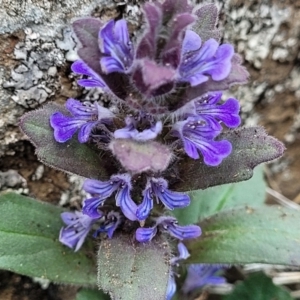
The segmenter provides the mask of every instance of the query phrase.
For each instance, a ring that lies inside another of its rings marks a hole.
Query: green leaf
[[[86,144],[79,143],[76,135],[69,141],[65,143],[60,143],[56,142],[53,136],[53,130],[50,125],[49,120],[51,115],[55,112],[59,111],[68,114],[63,107],[52,103],[46,105],[41,109],[27,113],[21,119],[20,126],[24,133],[28,136],[30,140],[36,147],[36,153],[39,159],[45,164],[60,170],[90,178],[100,178],[103,180],[108,179],[109,177],[105,169],[105,160],[100,158],[100,155],[95,152]]]
[[[102,241],[100,247],[98,255],[98,284],[100,289],[110,293],[112,299],[125,300],[135,300],[146,299],[165,300],[167,286],[170,270],[169,259],[170,261],[170,249],[168,243],[161,237],[157,237],[149,243],[145,244],[137,243],[132,240],[132,236],[120,235],[116,235],[113,239]]]
[[[220,263],[235,264],[260,263],[290,265],[300,265],[300,212],[276,206],[253,208],[246,206],[242,208],[223,211],[211,217],[204,220],[199,224],[203,233],[201,237],[185,242],[192,256],[185,262],[190,263]]]
[[[285,149],[284,145],[279,141],[273,137],[267,135],[265,131],[262,127],[252,127],[248,128],[241,128],[224,132],[217,138],[222,140],[224,139],[231,142],[233,149],[231,154],[217,167],[213,167],[205,165],[202,160],[193,160],[188,157],[179,162],[177,171],[172,177],[179,177],[180,180],[175,184],[177,191],[188,191],[202,189],[223,184],[237,182],[249,179],[252,177],[254,167],[264,162],[267,162],[275,159],[281,156]]]
[[[243,282],[239,283],[231,294],[224,297],[223,300],[266,300],[291,300],[293,299],[288,292],[284,289],[278,286],[274,285],[271,279],[262,273],[256,273],[251,275]]]
[[[172,212],[179,222],[180,224],[184,225],[196,223],[220,211],[238,207],[238,206],[245,205],[258,206],[263,205],[265,198],[266,182],[265,184],[263,173],[263,165],[262,165],[255,168],[253,177],[249,180],[244,182],[222,185],[204,190],[191,191],[189,194],[191,198],[191,203],[188,207],[181,209],[176,209]]]
[[[76,300],[110,300],[110,298],[106,293],[105,295],[102,291],[89,289],[85,288],[83,288],[78,292],[76,296]]]
[[[60,217],[62,209],[49,204],[40,202],[33,199],[12,193],[5,193],[0,195],[0,209],[2,216],[0,220],[0,268],[18,273],[24,275],[43,278],[56,282],[68,284],[83,285],[96,285],[96,265],[92,258],[93,254],[93,248],[91,244],[85,245],[80,251],[76,253],[61,244],[58,240],[59,232],[63,224]]]

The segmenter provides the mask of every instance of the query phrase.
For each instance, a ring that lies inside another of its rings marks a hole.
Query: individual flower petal
[[[218,265],[202,264],[193,264],[188,267],[187,275],[184,283],[182,287],[182,291],[186,294],[191,292],[198,288],[202,288],[203,286],[210,285],[217,285],[222,284],[226,282],[225,278],[220,276],[217,276],[217,272],[218,273],[225,269],[225,267],[223,266]]]
[[[74,214],[69,212],[61,214],[62,220],[66,223],[67,227],[63,227],[60,232],[59,241],[70,248],[75,248],[75,252],[79,250],[83,243],[93,224],[95,220],[86,215],[76,211]]]
[[[200,36],[195,32],[191,30],[186,30],[184,39],[182,45],[182,51],[183,55],[186,55],[192,52],[199,50],[201,46],[202,42]]]
[[[179,254],[179,255],[175,257],[170,260],[171,265],[175,265],[176,264],[180,261],[182,260],[186,260],[189,256],[190,258],[190,252],[189,254],[188,250],[184,244],[180,242],[180,244],[179,242],[177,246]]]
[[[190,258],[190,252],[189,254],[188,250],[184,244],[180,242],[177,247],[178,248],[179,256],[176,258],[179,260],[184,260],[188,258],[189,256]]]
[[[224,104],[217,104],[221,99],[222,93],[218,93],[214,95],[209,95],[200,99],[195,102],[195,113],[202,117],[206,121],[210,122],[210,124],[214,123],[217,125],[219,125],[218,121],[222,121],[226,126],[230,128],[234,128],[240,125],[241,120],[239,114],[240,106],[238,100],[233,98],[229,98]]]
[[[174,276],[174,275],[171,271],[171,275],[170,273],[169,278],[167,286],[166,296],[166,300],[171,300],[176,292],[177,288]]]
[[[180,208],[188,206],[190,203],[190,199],[188,195],[183,193],[171,191],[168,188],[168,184],[166,180],[162,178],[155,178],[153,177],[150,179],[153,196],[154,194],[168,209],[172,210],[175,208]]]
[[[101,58],[101,61],[100,61],[103,71],[107,74],[114,72],[120,72],[124,73],[128,72],[132,64],[133,58],[133,49],[132,44],[130,41],[126,21],[122,19],[118,21],[111,20],[100,30],[99,35],[100,45],[100,49],[105,56]]]
[[[234,50],[231,44],[225,44],[220,46],[216,40],[210,39],[204,43],[201,47],[197,49],[201,43],[201,38],[197,39],[195,35],[189,31],[188,31],[183,42],[183,52],[179,69],[180,76],[179,81],[188,82],[193,86],[198,85],[208,80],[210,75],[214,81],[220,81],[224,79],[229,75],[231,68],[231,60],[234,54]]]
[[[136,240],[143,243],[150,242],[156,234],[157,232],[157,227],[155,226],[153,227],[145,228],[141,227],[136,230]]]
[[[215,166],[219,165],[225,157],[226,158],[231,152],[232,148],[231,143],[225,140],[219,141],[212,140],[220,133],[220,130],[217,130],[208,125],[205,119],[197,117],[189,117],[184,121],[180,121],[176,123],[173,127],[173,135],[179,137],[183,142],[185,151],[187,155],[194,159],[199,159],[199,151],[203,155],[204,163],[208,165]]]
[[[169,232],[169,234],[176,238],[180,240],[197,238],[201,235],[201,231],[200,227],[196,225],[192,225],[182,226],[178,225],[176,219],[172,217],[159,217],[156,222],[158,226],[159,225],[162,226],[165,230]]]
[[[87,215],[91,218],[98,218],[102,216],[102,214],[98,209],[104,202],[106,199],[107,198],[94,197],[93,198],[89,198],[84,200],[83,205],[82,212]]]
[[[116,195],[116,205],[120,207],[123,213],[129,220],[133,221],[137,220],[136,213],[137,209],[137,205],[135,203],[131,198],[130,193],[131,185],[127,183],[123,183],[123,184],[119,189]]]
[[[84,61],[80,60],[77,60],[79,61],[74,62],[71,67],[72,71],[77,74],[89,76],[91,78],[89,79],[81,79],[77,81],[78,84],[84,87],[98,87],[102,88],[106,87],[106,85],[100,75],[98,74],[89,67]]]
[[[122,180],[112,176],[110,180],[104,182],[96,180],[90,179],[85,180],[83,187],[84,190],[89,193],[93,195],[97,195],[97,197],[90,198],[85,200],[83,204],[83,210],[82,208],[83,213],[93,218],[95,218],[99,217],[98,207],[109,197],[113,194],[112,193],[118,189],[122,183]]]
[[[151,185],[150,183],[147,183],[145,190],[143,192],[143,199],[142,203],[138,206],[136,214],[138,220],[145,220],[148,216],[153,207],[153,197]]]
[[[232,146],[230,142],[226,140],[221,140],[223,141],[201,141],[203,142],[197,144],[196,146],[198,150],[200,150],[203,156],[205,164],[213,166],[218,166],[223,160],[225,158],[230,154],[232,150]]]

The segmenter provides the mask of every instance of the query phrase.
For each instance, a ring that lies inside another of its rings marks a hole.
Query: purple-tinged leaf
[[[145,244],[134,242],[131,235],[129,236],[124,235],[116,235],[110,240],[102,240],[98,254],[98,284],[99,288],[109,293],[112,299],[164,299],[167,291],[167,286],[169,275],[171,271],[169,262],[171,254],[171,250],[167,242],[161,237],[156,237],[149,243]]]
[[[172,153],[168,147],[155,141],[150,141],[142,143],[137,142],[133,140],[123,139],[115,139],[110,143],[109,147],[118,160],[125,169],[130,173],[135,174],[147,171],[151,171],[156,172],[163,171],[167,168],[172,157]]]
[[[136,58],[139,59],[147,57],[153,59],[155,58],[157,38],[162,21],[162,12],[160,6],[149,3],[146,3],[143,7],[143,9],[148,25],[145,31],[145,35],[141,39],[137,47],[136,54]]]
[[[189,5],[187,0],[165,0],[163,4],[162,4],[164,19],[164,24],[165,24],[171,20],[177,14],[185,13],[190,12],[192,11],[192,7]]]
[[[162,52],[162,61],[164,65],[169,65],[175,68],[177,68],[180,62],[181,52],[181,46],[183,39],[183,33],[187,26],[194,22],[195,18],[194,16],[188,13],[182,13],[184,14],[177,15],[175,19],[173,20],[172,25],[172,31],[170,32],[170,36],[168,41]]]
[[[221,134],[218,138],[220,140],[228,140],[232,145],[232,153],[217,167],[210,167],[204,164],[202,159],[196,160],[192,160],[189,158],[185,158],[177,164],[175,172],[180,175],[180,181],[174,183],[174,188],[178,191],[188,191],[206,188],[223,184],[246,180],[252,177],[254,167],[261,163],[270,161],[282,156],[285,149],[284,145],[279,141],[273,137],[267,135],[265,131],[262,127],[250,127],[227,131]]]
[[[98,39],[98,34],[100,29],[103,24],[99,19],[93,18],[84,18],[76,20],[72,25],[74,32],[81,43],[82,47],[78,50],[78,54],[87,65],[93,69],[96,73],[101,74],[101,69],[100,65],[101,53],[99,48]]]
[[[229,75],[224,79],[220,81],[215,81],[211,79],[207,81],[196,86],[187,88],[185,94],[181,96],[176,104],[169,109],[172,111],[179,109],[192,100],[199,98],[203,95],[209,92],[217,92],[227,90],[232,86],[236,84],[243,84],[247,82],[249,74],[245,67],[241,65],[242,61],[241,57],[237,54],[234,54],[231,61],[232,66]]]
[[[147,59],[139,60],[139,64],[137,65],[132,77],[133,77],[133,81],[138,89],[141,93],[147,96],[155,96],[164,94],[170,92],[174,86],[174,82],[177,74],[176,70],[172,68],[159,65],[154,62]]]
[[[213,38],[218,41],[220,41],[221,35],[220,31],[217,27],[218,19],[218,9],[215,4],[208,4],[203,6],[198,9],[196,9],[194,13],[198,18],[196,22],[193,27],[193,30],[201,37],[202,43],[203,43],[211,38]]]
[[[207,263],[238,264],[261,263],[268,264],[295,265],[300,266],[300,251],[299,253],[300,241],[299,237],[300,225],[299,220],[300,216],[300,212],[293,210],[277,206],[265,206],[253,208],[253,207],[246,206],[238,208],[222,211],[204,220],[198,224],[202,229],[203,233],[200,238],[187,241],[183,244],[187,246],[190,256],[185,263]]]
[[[50,126],[50,116],[56,112],[68,113],[64,107],[51,103],[46,105],[41,109],[29,112],[22,117],[20,122],[20,126],[23,132],[28,136],[30,140],[36,147],[36,153],[39,159],[45,164],[57,169],[76,174],[84,177],[93,178],[100,178],[104,180],[109,178],[109,174],[105,168],[105,159],[102,160],[99,155],[85,144],[80,144],[76,137],[62,144],[55,141],[53,130]]]

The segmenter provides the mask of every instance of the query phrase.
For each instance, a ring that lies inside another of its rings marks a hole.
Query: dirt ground
[[[266,128],[267,132],[285,143],[287,148],[283,158],[266,166],[266,179],[271,188],[288,198],[300,204],[300,96],[296,91],[287,89],[285,84],[289,78],[295,78],[300,66],[299,45],[299,35],[297,30],[297,42],[292,48],[287,59],[283,61],[273,59],[274,57],[275,45],[266,59],[264,59],[260,68],[255,67],[252,63],[246,60],[246,64],[251,74],[251,81],[257,84],[266,83],[267,87],[253,104],[253,108],[244,114],[245,121],[253,114],[258,115],[258,123]],[[66,191],[72,189],[72,183],[68,175],[45,166],[42,171],[41,163],[37,159],[34,153],[34,147],[25,139],[16,143],[10,144],[7,149],[6,155],[0,158],[0,170],[4,172],[10,170],[15,170],[27,181],[26,192],[29,196],[57,205],[61,200],[62,194]],[[34,283],[32,279],[5,271],[0,271],[0,300],[75,300],[76,288],[51,284],[44,290],[39,283]],[[300,1],[275,1],[271,2],[281,7],[287,5],[293,8],[292,16],[280,25],[279,32],[283,34],[285,40],[295,34],[296,26],[299,22],[300,10]],[[65,89],[59,93],[57,98],[50,98],[55,101],[60,102],[67,97],[79,95],[80,90],[73,90],[69,92]],[[69,67],[65,66],[59,70],[63,84],[68,85]],[[16,189],[25,189],[21,182],[12,188]],[[241,5],[240,1],[234,1],[236,6]],[[202,300],[214,298],[203,296]],[[268,200],[274,200],[270,195]]]

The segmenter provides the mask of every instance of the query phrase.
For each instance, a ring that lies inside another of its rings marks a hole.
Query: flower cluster
[[[187,156],[191,159],[199,159],[205,164],[212,167],[220,165],[231,153],[233,147],[229,141],[220,139],[220,135],[225,127],[234,128],[240,125],[238,100],[233,98],[223,99],[220,90],[227,90],[232,84],[246,81],[247,73],[243,73],[238,56],[230,44],[220,45],[215,33],[217,29],[208,29],[203,37],[195,32],[194,25],[203,20],[197,20],[201,7],[193,11],[185,0],[183,5],[175,5],[173,1],[166,0],[162,3],[146,3],[143,8],[146,26],[137,42],[131,37],[125,20],[112,20],[104,24],[98,19],[88,18],[75,21],[73,25],[74,31],[82,46],[78,51],[80,59],[72,65],[72,71],[81,76],[77,83],[86,88],[101,88],[120,108],[118,113],[114,113],[97,102],[83,102],[73,99],[67,100],[64,111],[55,112],[49,120],[54,132],[54,138],[59,143],[69,142],[78,131],[78,141],[99,149],[99,153],[110,152],[111,164],[107,171],[109,176],[100,180],[92,178],[87,178],[82,188],[92,196],[84,200],[82,211],[61,216],[68,227],[61,230],[60,241],[71,248],[79,249],[92,226],[99,226],[95,234],[105,233],[111,238],[115,230],[122,227],[122,223],[130,221],[134,224],[136,241],[143,242],[150,242],[158,232],[165,232],[179,240],[192,239],[201,236],[201,229],[195,225],[182,226],[167,211],[188,206],[191,200],[186,192],[176,191],[168,172],[181,159]],[[236,78],[238,71],[240,76]]]

